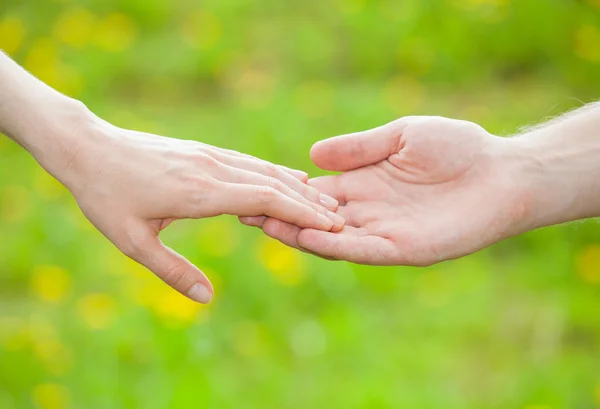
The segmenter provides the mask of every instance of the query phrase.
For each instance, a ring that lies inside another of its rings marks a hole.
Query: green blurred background
[[[527,409],[600,408],[600,227],[595,220],[545,229],[506,241],[472,256],[426,268],[375,268],[321,260],[289,249],[230,218],[179,222],[164,233],[166,242],[196,263],[214,280],[217,294],[210,307],[197,306],[175,293],[144,269],[127,260],[85,220],[67,191],[42,171],[28,155],[6,138],[0,138],[0,408],[83,408],[374,408],[522,408]],[[302,0],[207,0],[203,1],[133,0],[0,0],[0,47],[42,80],[85,103],[97,114],[120,126],[219,145],[320,174],[307,158],[311,144],[322,138],[376,126],[407,114],[435,114],[475,121],[501,136],[600,97],[600,0]]]

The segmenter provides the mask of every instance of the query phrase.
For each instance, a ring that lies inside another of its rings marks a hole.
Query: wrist
[[[600,139],[577,140],[577,137],[566,139],[565,135],[574,136],[563,125],[535,130],[513,138],[506,139],[509,155],[508,163],[512,173],[515,187],[520,193],[519,197],[523,198],[524,215],[520,230],[525,231],[547,226],[592,217],[600,216],[600,159]]]
[[[59,94],[56,98],[47,104],[35,114],[27,124],[14,133],[13,138],[31,154],[42,167],[62,182],[62,177],[66,170],[72,167],[86,141],[86,132],[97,119],[94,114],[90,112],[84,104],[78,101]]]

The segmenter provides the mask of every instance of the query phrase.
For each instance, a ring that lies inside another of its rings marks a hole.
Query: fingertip
[[[326,151],[328,150],[327,146],[331,138],[316,142],[310,149],[310,157],[313,163],[322,169],[331,170],[327,165],[330,160],[329,156]]]
[[[332,219],[329,214],[333,212],[327,211],[327,216],[320,213],[317,213],[317,217],[319,221],[319,227],[321,230],[328,231],[332,229],[335,224],[335,223]]]
[[[261,227],[267,218],[264,216],[241,216],[237,219],[243,224],[252,227]]]
[[[279,168],[288,173],[301,181],[305,183],[308,181],[308,173],[300,170],[289,168],[285,166],[280,165]]]
[[[214,290],[210,284],[210,288],[203,284],[199,283],[196,283],[188,290],[187,295],[190,299],[199,303],[206,304],[210,303],[212,299],[214,294]]]
[[[339,203],[337,200],[330,196],[323,193],[320,193],[319,199],[321,204],[326,208],[333,211],[337,210]]]

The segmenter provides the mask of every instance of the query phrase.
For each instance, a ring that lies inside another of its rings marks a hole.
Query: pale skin
[[[307,173],[269,163],[251,156],[192,141],[175,139],[119,128],[97,117],[80,102],[64,96],[30,75],[0,51],[0,131],[25,148],[40,165],[68,188],[89,221],[125,254],[148,268],[173,288],[197,302],[209,303],[215,290],[201,270],[161,242],[158,234],[174,220],[188,218],[202,218],[228,214],[243,216],[267,215],[303,227],[333,231],[342,229],[344,220],[334,212],[338,206],[337,201],[306,184]]]
[[[272,218],[262,217],[241,217],[243,224],[262,227],[266,234],[294,247],[331,259],[347,260],[357,263],[379,265],[410,265],[423,266],[473,253],[505,238],[541,227],[600,215],[600,104],[592,104],[515,137],[503,138],[493,135],[474,123],[438,117],[406,117],[368,131],[341,136],[318,142],[312,147],[311,158],[322,169],[343,172],[338,175],[310,179],[309,184],[337,199],[340,204],[338,212],[346,221],[345,228],[336,233],[298,227]]]

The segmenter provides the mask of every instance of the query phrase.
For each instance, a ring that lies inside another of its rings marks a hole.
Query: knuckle
[[[202,167],[212,169],[217,168],[220,166],[220,162],[214,157],[205,153],[202,153],[195,155],[195,162]]]
[[[265,204],[272,203],[278,196],[278,191],[273,188],[269,186],[259,186],[257,189],[257,195],[259,202]]]
[[[267,186],[273,189],[281,192],[285,190],[283,183],[277,179],[273,177],[268,177],[267,182]]]
[[[175,264],[165,268],[162,278],[164,282],[173,287],[177,287],[179,283],[183,281],[187,273],[186,269],[179,265]]]
[[[277,177],[280,175],[280,171],[277,166],[269,162],[265,162],[264,165],[264,171],[266,175],[273,177]]]
[[[125,255],[130,258],[135,260],[139,258],[142,254],[143,247],[142,244],[142,239],[133,234],[130,233],[125,235],[125,237],[118,245],[119,250]]]
[[[182,180],[180,186],[176,188],[178,192],[186,197],[190,197],[192,198],[200,195],[204,196],[206,191],[212,191],[215,186],[215,181],[213,178],[202,175],[196,175],[193,174],[189,175],[185,175]]]
[[[301,194],[306,197],[313,200],[317,200],[320,196],[320,192],[315,188],[307,185],[303,185]]]

